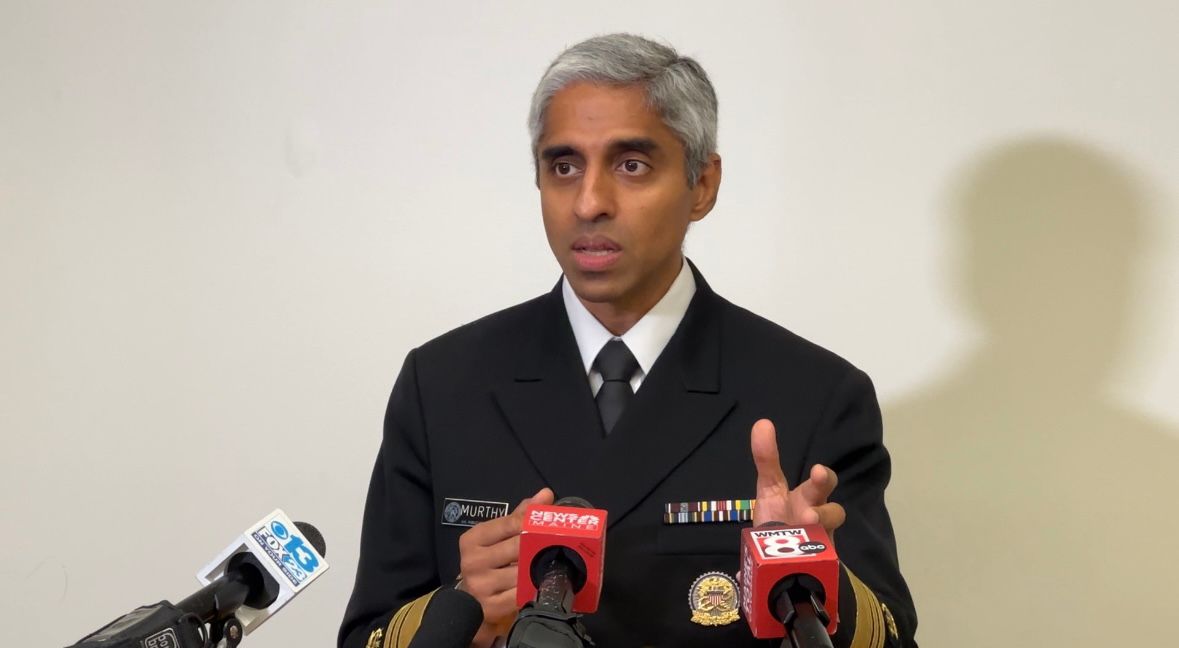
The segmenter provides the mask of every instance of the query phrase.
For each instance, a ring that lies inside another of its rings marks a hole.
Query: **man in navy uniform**
[[[548,68],[534,94],[529,122],[545,232],[564,276],[550,293],[456,329],[409,352],[392,392],[366,507],[357,580],[338,638],[341,648],[406,646],[434,590],[456,586],[477,598],[486,617],[473,646],[500,645],[516,614],[515,585],[522,509],[525,503],[552,503],[555,494],[579,496],[610,512],[601,610],[584,621],[600,646],[760,646],[734,610],[696,609],[702,582],[713,592],[735,586],[741,526],[773,520],[839,529],[836,543],[842,562],[837,647],[912,646],[917,616],[899,568],[884,493],[890,474],[877,401],[869,378],[847,361],[717,296],[681,251],[687,229],[710,212],[717,199],[723,168],[716,147],[717,102],[711,83],[697,62],[641,37],[617,34],[587,40],[566,50]],[[753,513],[727,522],[700,522],[705,516],[668,516],[680,503],[720,502],[723,508],[747,510],[755,498]]]

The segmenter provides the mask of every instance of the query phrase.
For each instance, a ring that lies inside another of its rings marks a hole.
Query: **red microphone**
[[[820,525],[787,526],[781,523],[770,523],[743,530],[741,549],[741,603],[742,611],[754,636],[760,639],[780,638],[790,634],[796,646],[831,646],[828,634],[834,634],[838,625],[839,575],[840,563],[826,530]]]
[[[556,505],[532,505],[526,509],[520,539],[517,585],[517,606],[531,602],[573,613],[592,613],[598,609],[603,575],[607,511],[595,509],[582,499],[569,497],[560,499]]]

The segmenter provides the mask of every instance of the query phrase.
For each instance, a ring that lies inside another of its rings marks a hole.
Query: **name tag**
[[[449,526],[470,527],[483,522],[507,515],[509,503],[479,500],[450,498],[445,498],[442,513],[441,524]]]

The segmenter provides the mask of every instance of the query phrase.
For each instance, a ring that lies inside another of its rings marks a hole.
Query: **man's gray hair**
[[[584,82],[617,85],[641,85],[645,90],[649,105],[661,115],[664,123],[677,135],[685,150],[685,169],[689,186],[695,186],[700,174],[717,147],[717,98],[713,87],[702,67],[692,58],[681,56],[672,48],[635,35],[619,33],[595,37],[570,46],[556,58],[543,75],[532,98],[528,124],[531,136],[533,159],[539,173],[538,147],[543,134],[546,111],[554,95],[569,84]]]

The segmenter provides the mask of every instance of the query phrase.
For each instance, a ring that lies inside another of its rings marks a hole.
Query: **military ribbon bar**
[[[732,522],[752,521],[756,500],[748,499],[736,499],[732,500],[714,500],[686,502],[665,503],[664,524]]]

